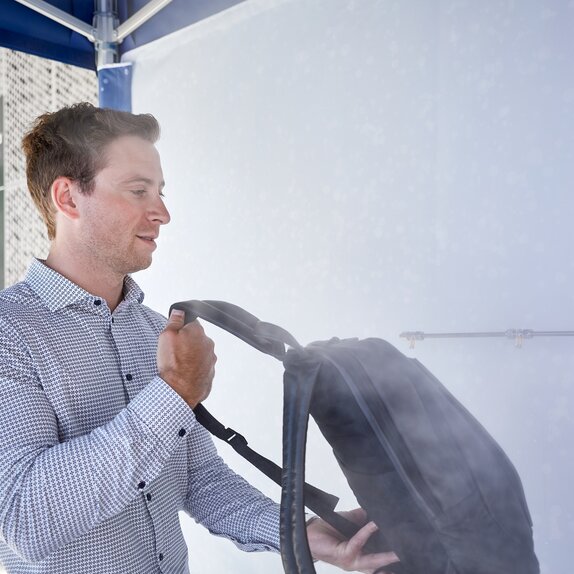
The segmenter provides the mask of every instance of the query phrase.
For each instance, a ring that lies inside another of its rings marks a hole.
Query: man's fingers
[[[171,387],[193,408],[209,395],[214,375],[214,368],[217,358],[214,352],[214,342],[205,335],[203,328],[198,321],[194,320],[185,325],[185,315],[183,311],[173,310],[170,314],[165,328],[158,338],[157,360],[158,372],[165,382]]]
[[[356,566],[357,570],[362,572],[367,571],[372,571],[377,572],[382,568],[391,564],[398,562],[399,560],[395,553],[391,552],[384,552],[382,553],[378,553],[361,556],[361,557],[357,559]],[[384,574],[382,570],[380,574]]]
[[[179,331],[184,327],[190,331],[199,334],[199,333],[203,334],[204,332],[201,324],[196,319],[185,324],[185,313],[183,310],[173,309],[170,314],[163,331]]]
[[[361,555],[363,548],[369,539],[378,529],[377,525],[371,521],[361,528],[347,543],[347,547],[350,557],[354,557],[356,570],[363,572],[380,568],[399,561],[395,553],[391,552],[385,552]]]
[[[359,555],[361,553],[362,549],[372,534],[378,530],[377,525],[371,521],[361,528],[348,542],[348,548],[351,553],[355,555]]]

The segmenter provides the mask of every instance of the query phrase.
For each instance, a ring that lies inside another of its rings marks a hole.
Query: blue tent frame
[[[100,106],[131,110],[131,68],[129,64],[117,66],[123,54],[245,1],[237,0],[0,0],[0,46],[96,71],[98,75],[100,87]],[[153,5],[160,6],[160,10],[128,32],[119,42],[114,40],[110,30],[115,34],[121,26],[149,9]],[[78,25],[79,31],[38,11],[42,7],[48,11],[64,15]],[[102,15],[109,16],[114,22],[108,30],[108,38],[102,35]],[[91,31],[92,38],[85,36]]]

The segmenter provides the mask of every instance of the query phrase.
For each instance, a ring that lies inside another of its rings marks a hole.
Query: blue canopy
[[[94,44],[82,35],[57,22],[14,0],[0,0],[0,46],[32,54],[85,68],[96,70]],[[134,31],[119,45],[120,56],[125,52],[192,24],[239,3],[245,0],[174,0]],[[91,0],[47,0],[47,3],[73,16],[89,26],[93,23],[95,2]],[[117,10],[120,23],[124,22],[147,4],[149,0],[116,0]]]
[[[131,111],[131,63],[119,67],[108,65],[118,63],[123,53],[162,37],[246,0],[18,0],[0,0],[0,46],[81,67],[98,71],[100,106]]]

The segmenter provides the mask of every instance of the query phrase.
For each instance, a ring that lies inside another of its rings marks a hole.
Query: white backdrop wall
[[[433,0],[249,0],[234,9],[128,55],[134,62],[134,111],[155,113],[164,128],[160,144],[172,222],[163,232],[154,267],[138,276],[151,306],[165,312],[173,301],[194,298],[221,299],[237,303],[261,318],[287,327],[303,342],[334,336],[381,336],[426,364],[485,425],[508,453],[521,474],[534,521],[536,548],[544,574],[566,573],[571,569],[570,546],[574,537],[574,420],[574,338],[527,339],[521,349],[506,339],[426,340],[410,351],[400,331],[485,331],[510,329],[574,330],[572,235],[574,152],[574,2],[567,0]],[[279,364],[211,327],[219,355],[218,374],[208,406],[267,455],[280,460],[281,372]],[[279,558],[273,555],[245,555],[183,518],[193,572],[282,572]],[[316,428],[311,429],[307,478],[342,497],[341,508],[355,504]],[[279,491],[222,446],[224,458],[275,499]],[[330,566],[318,565],[318,572],[335,572]]]

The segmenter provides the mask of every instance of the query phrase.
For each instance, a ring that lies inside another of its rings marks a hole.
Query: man
[[[51,244],[46,261],[34,260],[24,281],[0,293],[0,559],[10,573],[187,573],[187,552],[178,522],[178,511],[183,510],[215,534],[229,538],[244,551],[279,550],[278,506],[235,474],[218,457],[209,435],[195,420],[192,408],[209,395],[216,361],[212,343],[197,320],[183,327],[183,316],[175,311],[168,321],[142,304],[143,294],[129,274],[150,266],[161,226],[171,219],[162,199],[164,183],[159,155],[154,145],[160,128],[152,116],[97,109],[87,103],[41,116],[23,140],[29,190],[45,222]],[[376,527],[370,522],[350,542],[341,541],[322,520],[313,520],[308,527],[312,555],[350,570],[371,572],[397,559],[392,553],[363,556],[360,550]],[[365,521],[360,509],[351,513],[351,518]]]

